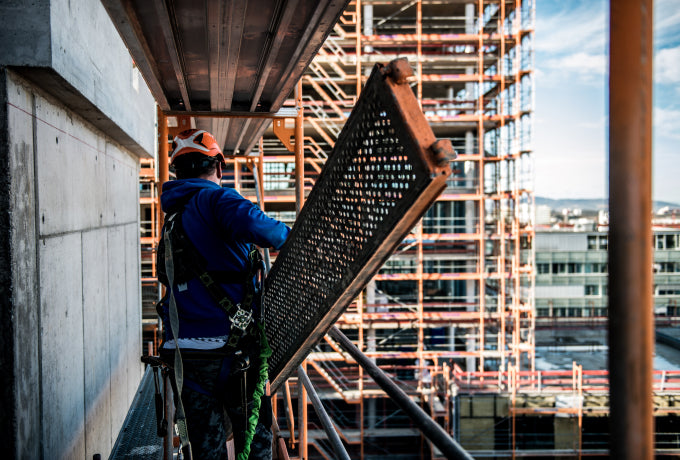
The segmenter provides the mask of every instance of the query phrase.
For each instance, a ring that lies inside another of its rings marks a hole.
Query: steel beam
[[[175,21],[171,22],[171,17],[164,0],[153,0],[153,4],[158,17],[160,19],[158,23],[160,27],[167,49],[183,101],[184,107],[187,111],[191,111],[191,103],[182,59],[183,55],[180,48],[173,25]]]
[[[273,65],[277,58],[282,43],[286,38],[292,20],[296,13],[297,4],[299,0],[288,0],[283,10],[279,21],[271,25],[267,35],[268,37],[268,42],[264,49],[263,55],[264,59],[260,62],[260,66],[257,71],[257,78],[251,101],[250,111],[255,111],[260,103],[261,96]]]

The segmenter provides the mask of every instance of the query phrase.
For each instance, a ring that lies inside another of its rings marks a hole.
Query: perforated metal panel
[[[377,65],[364,89],[296,223],[288,240],[282,249],[268,277],[265,298],[265,317],[268,337],[274,353],[270,360],[270,377],[274,391],[299,365],[312,347],[327,331],[375,273],[443,189],[450,170],[448,164],[454,154],[449,141],[437,142],[419,107],[407,80],[412,71],[405,60],[396,60],[387,66]]]

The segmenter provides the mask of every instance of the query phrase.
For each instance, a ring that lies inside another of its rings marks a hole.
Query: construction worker
[[[185,426],[194,459],[227,459],[227,439],[233,433],[238,459],[271,459],[271,409],[266,396],[260,397],[266,377],[266,345],[260,316],[258,279],[261,260],[255,246],[281,248],[290,231],[286,225],[268,216],[233,189],[220,186],[226,160],[214,137],[207,131],[192,129],[180,133],[174,140],[171,160],[177,179],[163,184],[161,203],[166,219],[158,252],[159,279],[166,285],[168,294],[159,305],[165,332],[161,355],[174,367],[175,382],[179,382],[178,418],[185,414]]]

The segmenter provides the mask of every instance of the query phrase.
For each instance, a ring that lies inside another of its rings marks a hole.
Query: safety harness
[[[158,250],[158,256],[164,258],[163,263],[159,263],[159,280],[172,287],[166,295],[169,301],[170,336],[175,343],[174,362],[174,389],[177,395],[176,422],[183,452],[186,458],[191,458],[191,446],[189,441],[185,414],[181,398],[183,383],[183,370],[181,354],[179,346],[179,321],[177,307],[173,293],[175,287],[194,278],[198,278],[211,297],[224,311],[231,322],[231,326],[227,342],[214,357],[221,357],[239,352],[239,344],[243,338],[250,334],[260,346],[260,367],[253,397],[253,410],[248,417],[246,391],[245,372],[248,367],[247,361],[240,369],[243,373],[242,408],[246,418],[245,448],[238,455],[239,459],[247,459],[258,419],[261,401],[268,376],[267,358],[272,354],[267,341],[262,321],[254,321],[251,307],[256,296],[253,281],[257,276],[263,286],[264,264],[257,248],[253,245],[248,255],[249,269],[244,281],[244,297],[241,303],[235,305],[217,280],[227,279],[231,282],[243,277],[242,273],[210,272],[206,270],[207,263],[197,250],[184,231],[181,220],[182,212],[178,211],[167,217],[164,235]],[[159,420],[158,432],[160,436],[162,422]]]

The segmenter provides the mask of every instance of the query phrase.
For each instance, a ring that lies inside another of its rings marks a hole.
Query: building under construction
[[[138,354],[157,355],[161,332],[154,305],[160,296],[154,251],[163,219],[157,196],[168,175],[168,141],[185,128],[198,127],[214,132],[228,158],[222,186],[232,187],[293,228],[290,242],[270,258],[274,264],[269,276],[268,333],[276,346],[271,365],[277,458],[440,458],[607,455],[610,394],[634,395],[639,388],[613,385],[635,380],[618,374],[610,387],[607,371],[586,371],[576,362],[569,370],[536,370],[534,286],[532,156],[534,0],[293,1],[205,2],[105,0],[74,5],[46,0],[29,5],[1,4],[3,14],[18,19],[0,32],[12,46],[1,51],[3,154],[9,165],[0,178],[11,190],[0,202],[2,214],[3,286],[10,286],[0,317],[12,333],[3,338],[3,404],[9,415],[0,422],[7,449],[19,458],[92,457],[110,452],[113,458],[125,458],[124,450],[161,458],[161,444],[131,444],[130,433],[157,434],[152,422],[134,424],[141,416],[153,421],[153,379],[149,367],[143,379]],[[654,381],[655,400],[644,406],[657,417],[657,454],[680,452],[675,433],[678,374],[643,372]],[[649,354],[630,333],[631,350],[615,350],[645,364]],[[164,457],[173,458],[172,423],[165,429]],[[633,438],[614,432],[612,450]],[[304,311],[329,307],[317,317]],[[642,418],[628,414],[622,418],[633,423]]]
[[[570,369],[543,371],[535,370],[534,239],[534,202],[532,190],[533,56],[535,1],[350,1],[284,108],[304,108],[304,122],[284,118],[275,120],[248,157],[238,156],[249,147],[237,144],[224,184],[258,202],[258,173],[262,180],[261,200],[267,213],[293,226],[303,198],[296,194],[296,184],[303,183],[306,197],[312,189],[351,112],[375,63],[406,57],[415,72],[409,83],[437,138],[450,138],[457,153],[444,191],[338,321],[337,325],[365,354],[402,385],[427,412],[476,457],[543,455],[561,456],[600,455],[606,451],[608,414],[606,371],[585,369],[576,362]],[[435,458],[442,456],[393,402],[329,336],[325,336],[303,363],[352,458]],[[292,377],[277,394],[279,424],[290,448],[304,458],[332,458],[332,449],[320,423],[299,400],[303,387]],[[157,295],[153,275],[153,240],[150,229],[146,253],[150,306]],[[677,377],[673,372],[656,375],[657,385],[673,394]],[[657,410],[672,415],[673,396],[659,396]],[[148,222],[159,221],[153,199],[146,212]],[[663,439],[657,450],[672,452],[677,446]],[[667,417],[659,423],[659,432],[674,431]],[[298,136],[303,137],[302,156],[294,149]],[[171,126],[191,122],[181,117],[171,120]],[[155,318],[151,312],[148,330],[155,330]]]

